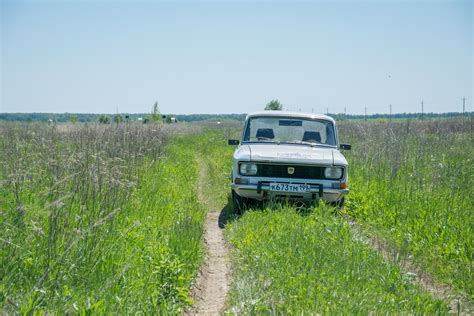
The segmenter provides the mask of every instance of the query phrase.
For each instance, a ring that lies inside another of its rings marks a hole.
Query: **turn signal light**
[[[241,178],[235,178],[234,183],[236,184],[240,184],[241,182]]]
[[[347,183],[340,183],[340,189],[347,189],[348,187]]]

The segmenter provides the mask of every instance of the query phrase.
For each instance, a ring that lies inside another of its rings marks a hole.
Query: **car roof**
[[[251,113],[247,115],[246,119],[248,119],[254,117],[264,116],[271,117],[294,117],[308,119],[316,119],[327,120],[332,122],[335,123],[334,119],[332,117],[325,115],[321,114],[309,113],[302,112],[286,111],[259,111],[257,112]]]

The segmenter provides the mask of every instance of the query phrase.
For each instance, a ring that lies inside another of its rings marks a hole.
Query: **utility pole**
[[[424,102],[422,99],[421,104],[421,118],[423,118],[424,114]]]
[[[346,107],[344,107],[344,119],[347,119]]]
[[[314,113],[314,108],[312,108],[312,113]]]
[[[327,115],[329,115],[329,111],[327,106],[326,116]]]
[[[389,107],[389,114],[390,112],[389,117],[391,121],[392,118],[392,104],[390,104]]]
[[[365,121],[367,121],[367,107],[365,107]]]
[[[462,98],[463,102],[463,109],[462,116],[464,119],[465,113],[465,104],[466,98],[464,97]]]

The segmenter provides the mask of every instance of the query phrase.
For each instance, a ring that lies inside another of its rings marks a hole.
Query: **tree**
[[[153,106],[152,112],[151,115],[151,121],[161,123],[162,121],[161,113],[160,112],[158,106],[158,102],[156,101]]]
[[[276,99],[272,100],[266,104],[265,109],[266,110],[282,110],[283,108],[282,104]]]
[[[75,123],[77,123],[78,119],[78,118],[77,114],[71,114],[69,117],[69,121],[74,124]]]
[[[114,123],[121,123],[123,122],[123,118],[122,115],[117,113],[117,114],[114,115],[113,119]]]
[[[101,115],[99,118],[99,123],[104,124],[110,124],[111,121],[109,116],[107,115]]]

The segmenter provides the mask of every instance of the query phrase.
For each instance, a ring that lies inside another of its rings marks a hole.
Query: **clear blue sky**
[[[272,2],[268,1],[222,2],[97,1],[19,1],[1,0],[1,112],[90,112],[94,113],[149,112],[156,99],[163,113],[240,113],[261,110],[270,99],[278,98],[288,110],[331,112],[363,113],[366,106],[369,113],[389,113],[389,103],[393,104],[393,112],[419,112],[421,99],[425,101],[425,112],[462,111],[462,97],[467,97],[467,109],[472,111],[474,61],[473,52],[473,1],[356,1]]]

